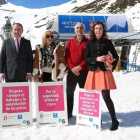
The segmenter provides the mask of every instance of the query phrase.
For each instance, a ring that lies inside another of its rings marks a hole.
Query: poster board
[[[0,86],[0,128],[4,128],[19,127],[26,127],[31,126],[33,122],[32,121],[32,90],[31,83],[29,82],[21,82],[19,83],[1,83]]]
[[[67,109],[66,96],[66,83],[64,82],[45,82],[41,83],[37,83],[35,84],[36,90],[36,95],[37,109],[36,113],[37,119],[37,126],[48,125],[55,126],[59,124],[64,125],[68,125]]]
[[[96,130],[100,130],[101,128],[101,96],[100,98],[101,94],[101,91],[92,90],[92,91],[89,90],[79,89],[78,98],[78,106],[77,121],[76,120],[77,125],[85,126],[90,127]]]

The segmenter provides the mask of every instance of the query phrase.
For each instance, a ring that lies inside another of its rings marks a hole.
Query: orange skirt
[[[87,77],[85,84],[84,89],[91,90],[107,90],[114,89],[118,88],[116,86],[112,72],[113,71],[107,70],[109,71],[103,71],[98,68],[96,71],[89,71]]]

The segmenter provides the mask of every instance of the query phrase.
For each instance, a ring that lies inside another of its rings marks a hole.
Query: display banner
[[[20,127],[24,127],[31,126],[33,122],[32,121],[32,90],[31,83],[29,82],[22,82],[20,83],[1,83],[0,86],[0,127],[3,128]]]
[[[75,26],[77,22],[83,23],[84,24],[86,29],[85,34],[89,34],[89,33],[91,29],[90,27],[92,26],[94,22],[99,21],[103,22],[103,23],[105,26],[108,33],[123,33],[128,33],[128,22],[126,17],[124,16],[117,16],[113,15],[112,17],[112,15],[108,16],[102,16],[96,15],[98,16],[93,15],[95,16],[81,15],[83,14],[79,15],[71,15],[67,14],[69,15],[58,15],[58,33],[61,34],[75,34],[74,30],[74,26]],[[111,34],[109,36],[111,35],[112,36]]]
[[[101,91],[91,90],[92,91],[88,90],[80,89],[78,95],[78,108],[77,121],[77,125],[80,125],[93,128],[96,130],[100,130],[101,128],[101,100],[100,95],[101,97]]]
[[[68,125],[67,109],[66,96],[66,86],[65,82],[45,82],[43,83],[37,83],[35,84],[36,88],[36,93],[37,111],[37,126],[47,125],[51,125],[54,126],[60,124],[64,125]]]

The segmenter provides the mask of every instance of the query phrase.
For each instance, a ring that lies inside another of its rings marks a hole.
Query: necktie
[[[17,38],[16,41],[16,50],[18,54],[19,48],[19,43]]]

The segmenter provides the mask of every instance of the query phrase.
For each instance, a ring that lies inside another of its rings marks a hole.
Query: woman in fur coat
[[[64,53],[62,48],[63,47],[58,44],[55,43],[54,38],[53,32],[49,31],[47,31],[43,34],[42,39],[42,44],[40,45],[36,45],[35,55],[33,65],[33,74],[32,74],[34,78],[34,82],[43,82],[58,81],[62,81],[64,76],[64,74],[67,70],[67,67],[65,61]]]

